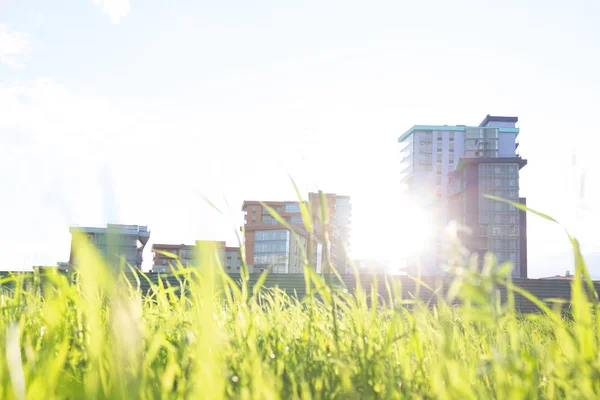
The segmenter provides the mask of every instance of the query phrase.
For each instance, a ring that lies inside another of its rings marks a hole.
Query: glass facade
[[[285,212],[288,213],[293,213],[300,212],[300,209],[298,204],[296,203],[288,203],[286,204],[285,205]]]
[[[498,150],[499,146],[498,135],[498,128],[467,128],[465,135],[465,157],[498,157]]]
[[[278,224],[278,223],[276,219],[269,215],[263,215],[261,221],[262,224],[267,225],[274,225]]]
[[[518,193],[518,163],[482,163],[478,165],[479,181],[479,213],[480,235],[483,243],[487,242],[487,250],[495,254],[500,263],[507,261],[513,262],[515,271],[519,271],[520,256],[520,243],[519,210],[511,205],[486,198],[484,195],[489,194],[515,202],[519,202]]]
[[[272,265],[271,272],[276,273],[288,273],[289,271],[290,231],[283,229],[281,230],[270,230],[256,231],[254,238],[254,264],[255,268],[265,268]]]

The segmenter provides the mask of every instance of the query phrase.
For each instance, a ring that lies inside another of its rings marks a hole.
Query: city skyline
[[[412,124],[460,124],[487,115],[518,115],[523,133],[520,149],[530,163],[521,175],[522,189],[529,206],[557,218],[578,235],[593,277],[600,277],[600,246],[594,236],[600,220],[600,172],[593,149],[598,139],[589,121],[600,101],[598,31],[594,24],[600,4],[579,2],[569,4],[504,2],[489,9],[472,0],[456,5],[397,4],[393,1],[379,7],[336,2],[305,8],[275,3],[253,7],[238,2],[234,9],[220,5],[181,4],[176,7],[157,0],[115,8],[94,6],[94,2],[35,2],[30,6],[7,0],[0,16],[0,159],[4,195],[0,200],[0,217],[6,228],[0,232],[0,243],[12,250],[1,269],[24,269],[62,260],[69,250],[68,225],[103,226],[107,223],[141,223],[151,226],[156,243],[186,243],[190,240],[218,238],[232,244],[242,217],[238,206],[244,199],[295,200],[290,175],[303,193],[319,190],[350,195],[353,200],[353,255],[361,258],[398,252],[397,244],[412,237],[399,206],[404,201],[399,186],[397,137]],[[529,276],[549,276],[573,269],[569,244],[561,228],[535,217],[528,218]],[[204,201],[206,197],[224,212],[222,216]]]

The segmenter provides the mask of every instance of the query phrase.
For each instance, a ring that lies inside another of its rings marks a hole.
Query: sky
[[[233,246],[242,221],[242,200],[295,200],[291,175],[303,193],[316,190],[351,195],[353,206],[352,254],[357,258],[395,255],[412,231],[401,198],[398,137],[415,124],[477,125],[487,114],[519,116],[520,152],[530,162],[521,172],[521,195],[527,196],[529,206],[557,218],[563,227],[532,216],[528,219],[529,277],[552,276],[574,269],[564,227],[579,237],[593,277],[600,278],[600,170],[597,156],[599,140],[595,120],[600,104],[600,1],[391,1],[221,2],[134,0],[0,0],[0,242],[4,260],[0,269],[16,270],[68,260],[70,243],[69,225],[102,226],[108,222],[149,225],[152,243],[192,243],[196,240],[225,240]],[[144,268],[152,266],[147,245]],[[222,213],[206,204],[208,198]]]

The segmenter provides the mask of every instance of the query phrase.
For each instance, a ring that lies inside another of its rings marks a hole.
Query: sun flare
[[[354,259],[372,259],[381,260],[395,266],[404,264],[409,260],[426,251],[432,240],[435,227],[432,215],[421,205],[403,196],[392,205],[375,208],[370,207],[367,214],[357,207],[355,213],[352,246]]]

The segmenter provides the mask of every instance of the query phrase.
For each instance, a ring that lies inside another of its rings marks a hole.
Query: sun
[[[431,246],[434,236],[435,226],[433,218],[426,208],[405,196],[401,196],[387,204],[381,204],[381,202],[373,202],[377,207],[370,206],[364,209],[358,203],[353,210],[353,228],[352,241],[353,259],[376,259],[395,264],[405,262],[426,251]]]

